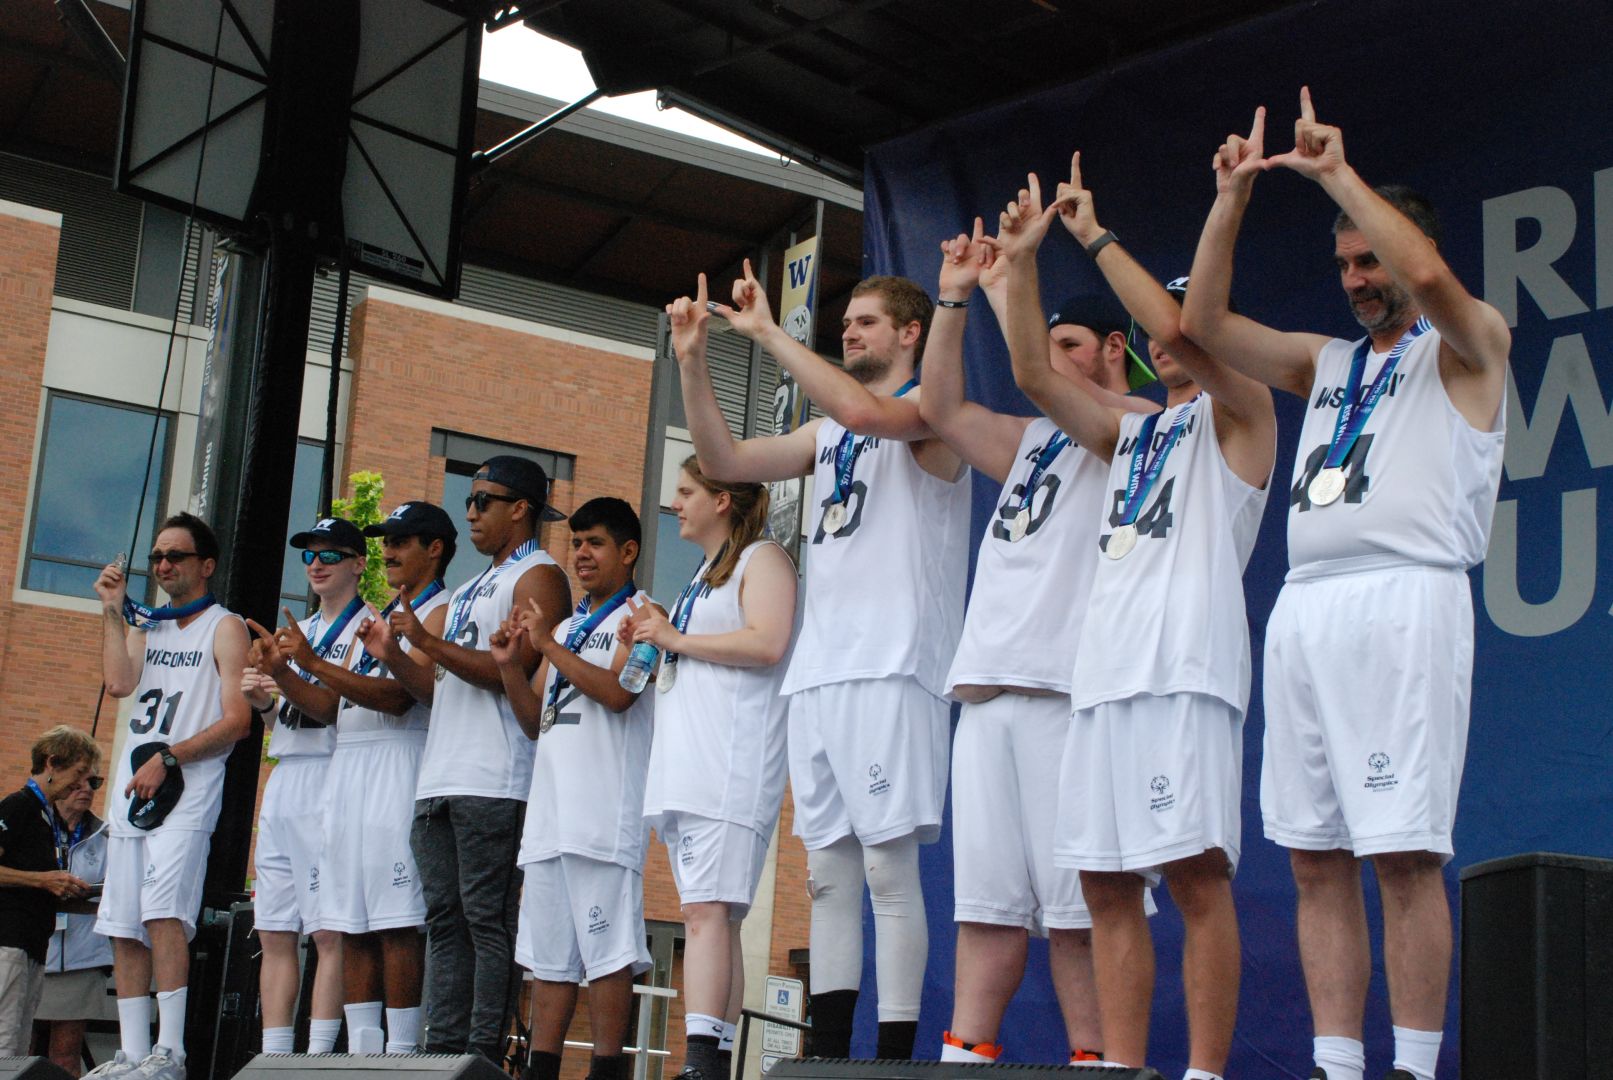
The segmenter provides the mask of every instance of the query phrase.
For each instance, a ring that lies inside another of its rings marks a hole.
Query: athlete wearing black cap
[[[537,543],[538,522],[565,517],[548,505],[548,477],[536,461],[502,454],[484,461],[474,476],[465,511],[472,543],[491,560],[486,569],[452,594],[443,628],[430,631],[413,608],[402,604],[389,616],[392,628],[432,665],[431,718],[418,780],[412,843],[425,895],[431,964],[434,974],[427,999],[428,1053],[480,1052],[495,1062],[502,1060],[504,1026],[516,989],[513,960],[520,880],[516,860],[533,762],[531,746],[509,704],[488,642],[512,611],[535,601],[547,617],[544,635],[571,609],[569,585],[563,571]],[[521,665],[530,678],[539,656],[526,640],[520,646]]]

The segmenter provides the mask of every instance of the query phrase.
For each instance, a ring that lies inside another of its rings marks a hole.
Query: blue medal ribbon
[[[199,598],[179,607],[167,606],[151,608],[137,602],[126,596],[123,606],[123,617],[130,626],[142,630],[151,630],[162,622],[182,619],[205,610],[217,602],[210,593]]]
[[[1058,431],[1039,452],[1031,472],[1024,485],[1019,507],[1021,511],[1028,510],[1032,503],[1035,491],[1043,477],[1065,447],[1071,444],[1071,438],[1062,431]]]
[[[717,553],[716,557],[701,564],[679,595],[674,603],[669,620],[676,630],[681,634],[685,632],[692,616],[692,611],[698,599],[710,591],[703,589],[708,568],[723,557],[730,538]],[[678,662],[679,654],[668,651],[664,653],[663,664],[674,665]]]
[[[1393,374],[1399,362],[1414,341],[1432,327],[1426,317],[1421,317],[1406,331],[1392,349],[1364,396],[1360,392],[1371,337],[1362,340],[1352,356],[1344,397],[1337,414],[1333,438],[1323,464],[1322,469],[1339,469],[1349,455],[1376,405],[1391,384]]]
[[[471,587],[463,591],[454,603],[443,640],[451,643],[455,642],[469,617],[470,608],[482,586],[482,580],[491,574],[486,587],[493,587],[502,573],[512,565],[531,555],[540,548],[534,537],[524,542],[502,562],[495,566],[491,565],[480,574]]]
[[[1144,419],[1133,450],[1119,525],[1130,525],[1134,523],[1147,497],[1162,471],[1166,460],[1185,429],[1185,422],[1197,398],[1196,394],[1194,399],[1180,406],[1162,445],[1156,454],[1148,455],[1161,413],[1150,413]]]
[[[849,497],[852,479],[857,461],[869,442],[870,436],[857,436],[847,429],[837,446],[835,459],[836,479],[833,503],[843,505]],[[918,385],[917,379],[910,379],[892,396],[898,399]]]
[[[54,806],[34,779],[30,778],[26,781],[25,788],[33,793],[40,802],[51,825],[58,869],[66,869],[65,857],[67,849],[64,845],[64,838]],[[77,830],[78,837],[82,836],[83,822],[82,818]]]
[[[411,608],[417,611],[427,601],[444,590],[445,586],[440,578],[431,582],[411,603]],[[366,675],[379,665],[379,660],[363,649],[354,670],[355,674]],[[376,617],[384,622],[397,607],[401,597],[394,597]]]
[[[312,644],[312,650],[316,658],[323,659],[327,656],[347,626],[365,606],[362,596],[355,595],[316,643]],[[322,612],[317,612],[309,629],[309,634],[317,632],[322,618]],[[314,675],[297,667],[298,674],[306,681],[310,682],[314,681]]]
[[[573,617],[573,627],[568,631],[564,644],[568,651],[577,654],[591,633],[607,618],[637,592],[637,585],[631,580],[590,614],[589,607],[589,598],[585,596],[579,603]],[[555,666],[555,680],[551,687],[545,707],[556,707],[560,697],[570,685],[569,680]]]

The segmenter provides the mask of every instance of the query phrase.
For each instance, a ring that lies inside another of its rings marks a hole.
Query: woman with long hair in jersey
[[[743,997],[740,927],[754,896],[781,804],[786,772],[784,701],[778,694],[793,629],[797,574],[786,551],[765,537],[769,500],[763,484],[718,482],[703,476],[695,456],[683,462],[672,507],[678,516],[681,537],[700,546],[705,559],[666,614],[649,604],[640,609],[622,635],[661,647],[655,727],[644,814],[666,844],[682,904],[687,936],[684,962],[687,1050],[682,1076],[697,1080],[728,1080],[731,1064],[731,1044]]]

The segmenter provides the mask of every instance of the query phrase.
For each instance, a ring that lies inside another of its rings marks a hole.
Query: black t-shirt
[[[58,870],[53,826],[38,796],[28,789],[24,788],[0,801],[0,865],[20,871],[47,872]],[[0,947],[22,948],[35,962],[44,964],[55,923],[56,898],[42,887],[0,887]]]

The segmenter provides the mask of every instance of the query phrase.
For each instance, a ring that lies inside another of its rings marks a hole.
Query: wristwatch
[[[160,756],[164,767],[170,769],[177,768],[179,764],[178,760],[170,750],[163,750]]]

